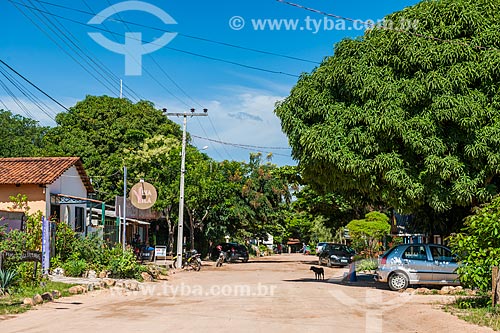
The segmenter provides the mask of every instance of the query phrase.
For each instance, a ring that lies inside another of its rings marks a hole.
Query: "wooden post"
[[[499,299],[498,295],[499,296],[500,291],[498,289],[499,280],[498,282],[499,277],[498,274],[499,268],[498,266],[494,266],[493,268],[492,266],[492,305],[494,308],[497,304]]]

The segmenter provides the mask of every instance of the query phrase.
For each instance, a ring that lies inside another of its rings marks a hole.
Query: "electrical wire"
[[[257,53],[280,57],[292,60],[315,64],[320,64],[320,62],[301,58],[295,57],[274,52],[257,49],[234,44],[214,40],[202,37],[185,34],[177,32],[177,35],[183,37],[201,41],[215,44],[238,49],[249,51]],[[173,31],[134,22],[124,20],[119,17],[118,19],[108,19],[111,21],[124,23],[146,28],[162,32],[172,33]],[[57,7],[85,14],[97,16],[95,13],[90,13],[86,11],[40,0],[32,0],[34,1]],[[106,2],[110,3],[109,0]]]
[[[61,103],[44,91],[35,84],[28,79],[13,68],[4,61],[0,59],[0,63],[1,63],[11,70],[13,72],[40,92],[50,99],[55,103],[67,111],[69,111],[69,109],[67,108]]]
[[[55,18],[55,24],[45,13],[45,12],[36,7],[31,7],[25,4],[24,7],[29,9],[34,17],[51,32],[48,32],[41,26],[35,23],[29,16],[24,13],[22,14],[26,17],[41,31],[47,36],[61,49],[67,54],[85,70],[90,74],[107,89],[118,96],[117,90],[116,86],[120,79],[110,71],[104,64],[99,61],[97,56],[88,53],[92,53],[87,50],[85,50],[79,45],[84,45],[80,41]],[[69,54],[68,50],[73,52],[83,63],[78,60]],[[135,95],[136,101],[141,98],[131,90],[130,95]],[[65,46],[58,43],[54,38],[55,35]],[[34,6],[31,0],[27,1]],[[22,10],[16,6],[17,9],[22,12]],[[101,79],[97,78],[98,75]]]
[[[254,145],[242,144],[226,142],[209,138],[207,137],[203,137],[191,134],[192,137],[209,141],[226,145],[228,145],[241,148],[255,148],[259,149],[280,150],[291,150],[291,148],[289,147],[278,147],[260,146]]]
[[[55,112],[50,113],[47,109],[50,110],[50,108],[44,102],[40,100],[33,94],[29,90],[24,87],[22,83],[5,70],[0,67],[0,74],[6,78],[14,87],[18,89],[25,98],[32,103],[47,116],[52,120],[55,121]],[[31,117],[34,118],[31,112],[26,113]]]
[[[268,73],[287,76],[297,78],[301,77],[298,75],[289,73],[276,70],[268,69],[250,65],[245,64],[233,61],[206,55],[190,51],[188,51],[168,46],[161,45],[163,48],[177,52],[193,56],[210,60],[229,64],[245,68]],[[14,4],[18,4],[22,6],[54,16],[59,18],[65,20],[81,25],[86,26],[90,26],[86,23],[85,23],[58,15],[54,13],[49,12],[33,7],[27,5],[13,0],[7,0]],[[100,27],[94,26],[92,28],[113,34],[123,37],[127,37],[123,34],[119,33]],[[133,39],[140,41],[142,44],[142,40],[136,38],[130,37],[128,38]],[[159,45],[153,41],[148,44]]]
[[[486,50],[500,51],[500,49],[493,47],[487,47],[479,45],[473,45],[470,43],[454,40],[448,39],[444,39],[432,36],[422,34],[408,30],[402,29],[396,29],[391,27],[387,27],[378,25],[373,22],[364,21],[359,19],[355,19],[329,13],[323,11],[308,7],[298,4],[283,0],[275,0],[276,1],[288,5],[316,13],[326,16],[331,17],[345,21],[362,24],[369,28],[374,28],[393,31],[399,32],[418,37],[435,41],[440,42],[458,45],[467,46],[475,49]]]

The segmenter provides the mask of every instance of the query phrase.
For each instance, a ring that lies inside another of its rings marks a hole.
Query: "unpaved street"
[[[178,332],[302,332],[441,332],[494,332],[489,329],[470,325],[439,309],[438,302],[447,301],[450,297],[416,295],[392,292],[383,288],[374,288],[372,282],[340,283],[340,278],[346,270],[337,268],[325,268],[325,282],[315,281],[313,272],[308,268],[315,263],[316,257],[294,254],[264,258],[244,264],[229,264],[217,269],[207,262],[200,272],[177,272],[168,282],[144,284],[140,292],[124,292],[120,290],[104,290],[62,299],[39,307],[24,314],[0,319],[0,332]]]

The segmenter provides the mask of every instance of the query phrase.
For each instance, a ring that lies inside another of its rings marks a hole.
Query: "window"
[[[402,256],[402,259],[415,260],[427,260],[427,256],[426,251],[424,246],[409,246],[405,251]]]
[[[80,207],[75,207],[75,232],[83,232],[84,230],[84,222],[85,218],[84,217],[84,208]]]
[[[448,262],[455,262],[456,260],[455,258],[449,249],[443,247],[437,246],[430,246],[431,253],[433,258],[433,260],[437,261]]]

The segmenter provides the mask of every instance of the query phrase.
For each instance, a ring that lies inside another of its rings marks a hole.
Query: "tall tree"
[[[37,155],[42,141],[43,136],[48,129],[48,127],[40,126],[37,121],[17,115],[13,114],[10,111],[0,110],[0,157],[27,157]]]
[[[89,175],[94,178],[99,197],[110,202],[121,190],[123,183],[121,170],[124,164],[124,151],[139,149],[144,140],[157,135],[180,137],[181,133],[179,126],[171,121],[149,102],[141,101],[135,104],[126,99],[114,98],[106,96],[87,96],[83,101],[79,102],[67,112],[58,114],[56,118],[57,126],[49,130],[44,138],[44,154],[55,156],[77,156],[81,157]]]
[[[440,1],[425,1],[388,16],[387,20],[394,22],[405,20],[418,23],[415,32],[375,28],[356,40],[344,40],[336,45],[334,55],[328,58],[310,74],[303,74],[289,96],[277,106],[275,112],[281,120],[283,130],[287,135],[305,180],[323,193],[336,192],[352,198],[366,198],[369,202],[395,208],[403,212],[426,209],[437,213],[448,212],[455,207],[468,207],[490,200],[498,191],[500,168],[500,55],[497,49],[500,45],[500,3],[496,0],[444,0]],[[463,215],[454,217],[452,224],[462,219]]]

